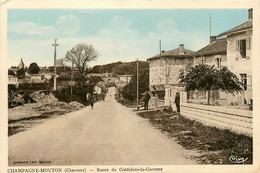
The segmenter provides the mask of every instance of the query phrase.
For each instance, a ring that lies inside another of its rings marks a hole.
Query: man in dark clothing
[[[144,109],[147,110],[148,110],[148,103],[150,99],[150,95],[149,92],[147,92],[145,93],[144,104]]]
[[[178,91],[175,96],[175,100],[174,103],[176,104],[177,112],[180,113],[180,96]]]
[[[91,96],[91,101],[90,99],[91,105],[91,109],[93,109],[94,105],[94,96]]]

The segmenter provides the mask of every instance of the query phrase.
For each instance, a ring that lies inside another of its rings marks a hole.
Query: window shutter
[[[240,45],[239,43],[241,42],[238,40],[236,42],[236,51],[239,51]]]
[[[246,40],[246,49],[249,50],[250,50],[251,44],[250,46],[250,42],[251,40],[249,36]]]
[[[252,76],[247,76],[247,85],[251,90],[252,86]]]

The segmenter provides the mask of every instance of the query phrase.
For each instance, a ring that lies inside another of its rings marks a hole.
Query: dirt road
[[[189,152],[172,140],[167,138],[166,136],[149,124],[147,120],[138,116],[128,108],[124,107],[115,101],[114,97],[114,89],[110,88],[106,100],[95,104],[92,111],[89,106],[76,112],[69,113],[66,115],[50,120],[31,129],[9,137],[9,165],[13,165],[16,162],[23,161],[25,162],[16,165],[40,165],[38,161],[46,161],[46,165],[105,165],[116,164],[125,165],[133,164],[137,165],[144,164],[171,164],[175,165],[180,164],[196,164],[195,161],[186,158]],[[30,164],[30,161],[37,162]]]

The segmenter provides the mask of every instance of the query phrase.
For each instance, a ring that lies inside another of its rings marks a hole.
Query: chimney
[[[248,21],[252,21],[253,19],[253,8],[249,8],[251,9],[248,9]]]
[[[184,54],[184,44],[180,44],[179,47],[179,54]]]
[[[210,36],[210,43],[212,43],[217,40],[217,37],[215,36]]]

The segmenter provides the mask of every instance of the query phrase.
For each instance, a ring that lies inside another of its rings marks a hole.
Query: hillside
[[[122,62],[121,61],[117,62],[103,65],[97,65],[92,68],[90,72],[93,73],[111,73],[119,75],[134,74],[136,73],[136,61],[130,62]],[[149,69],[149,63],[145,61],[139,61],[139,67],[140,71]]]

